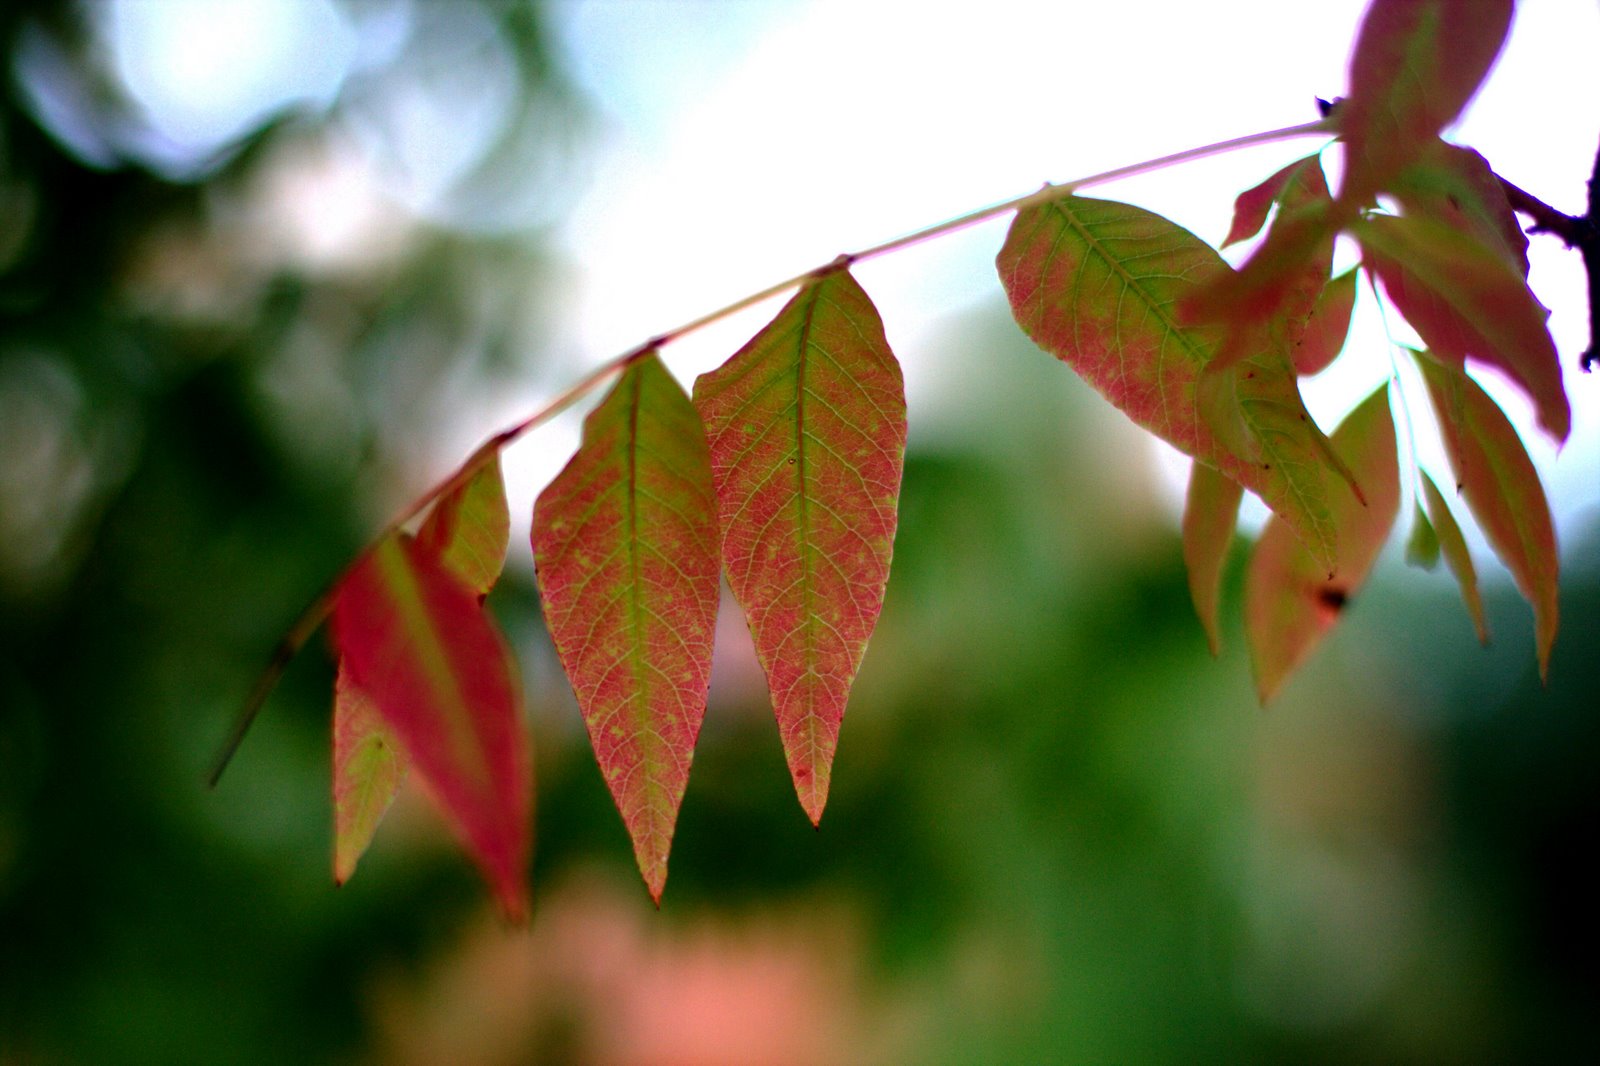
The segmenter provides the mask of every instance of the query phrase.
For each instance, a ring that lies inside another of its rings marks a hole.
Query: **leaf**
[[[1182,526],[1182,545],[1192,603],[1206,634],[1211,655],[1218,656],[1221,646],[1218,618],[1218,607],[1222,570],[1233,535],[1243,490],[1239,484],[1206,464],[1196,460],[1191,467]]]
[[[1478,588],[1476,570],[1461,530],[1441,493],[1430,476],[1424,471],[1422,475],[1425,505],[1435,531],[1439,548],[1457,582],[1481,644],[1487,644],[1489,639],[1484,609]]]
[[[1406,553],[1407,564],[1426,570],[1433,570],[1437,565],[1440,554],[1440,543],[1434,527],[1423,509],[1421,500],[1414,502],[1412,521],[1412,530],[1407,542]]]
[[[586,418],[581,447],[535,503],[532,538],[544,610],[558,654],[575,691],[598,763],[631,837],[638,866],[653,898],[660,903],[676,821],[706,706],[719,592],[720,562],[710,459],[699,417],[689,399],[653,351],[629,366],[602,403]]]
[[[1450,144],[1435,138],[1420,161],[1399,174],[1390,188],[1405,214],[1431,218],[1477,240],[1483,246],[1506,258],[1523,279],[1529,274],[1528,241],[1500,181],[1483,156],[1472,149]]]
[[[403,781],[410,762],[403,745],[367,695],[354,684],[341,657],[336,684],[333,720],[335,840],[335,879],[341,884],[348,880]],[[464,484],[438,500],[415,539],[419,549],[432,555],[476,591],[480,598],[487,595],[501,573],[509,539],[509,518],[498,448]]]
[[[333,740],[335,837],[335,882],[341,885],[348,881],[380,822],[398,792],[410,762],[392,729],[385,722],[372,699],[351,681],[348,668],[341,657],[336,678]]]
[[[482,596],[486,596],[502,572],[509,542],[510,520],[499,454],[497,449],[488,461],[464,484],[439,500],[419,530],[416,539],[422,549],[430,552]]]
[[[1233,217],[1229,232],[1222,244],[1224,248],[1255,236],[1265,224],[1271,208],[1280,202],[1287,208],[1302,207],[1315,198],[1318,185],[1324,198],[1328,194],[1318,155],[1311,155],[1288,164],[1254,187],[1240,194],[1235,200]]]
[[[1334,504],[1334,518],[1341,532],[1336,563],[1332,576],[1307,552],[1280,518],[1270,520],[1253,552],[1247,573],[1245,595],[1245,624],[1260,700],[1267,702],[1340,617],[1349,600],[1364,581],[1396,519],[1400,500],[1395,434],[1386,384],[1361,403],[1333,434],[1333,443],[1366,487],[1368,503],[1364,507],[1352,497],[1339,497]]]
[[[1534,610],[1536,646],[1542,679],[1547,676],[1549,655],[1558,629],[1558,554],[1548,501],[1535,468],[1514,428],[1491,398],[1467,374],[1418,354],[1417,358],[1439,421],[1443,442],[1464,498],[1486,537]]]
[[[1256,493],[1291,525],[1318,558],[1331,565],[1337,533],[1329,511],[1322,435],[1306,412],[1286,352],[1265,350],[1232,368],[1238,376],[1202,398],[1197,387],[1202,369],[1211,362],[1225,333],[1220,326],[1180,325],[1175,304],[1227,266],[1216,252],[1192,234],[1160,216],[1123,203],[1069,196],[1019,211],[996,266],[1018,322],[1035,343],[1060,358],[1138,424]],[[1224,442],[1215,427],[1233,424],[1242,440]]]
[[[474,589],[408,537],[394,536],[381,542],[352,567],[339,588],[333,616],[334,636],[351,681],[368,695],[412,758],[415,767],[494,888],[505,913],[515,921],[526,915],[525,871],[528,855],[530,777],[515,666],[508,650],[483,611]]]
[[[1506,372],[1536,404],[1540,426],[1560,444],[1570,431],[1570,409],[1562,380],[1558,354],[1546,326],[1546,313],[1515,268],[1475,239],[1433,219],[1410,216],[1372,216],[1353,227],[1366,263],[1380,277],[1385,291],[1430,348],[1435,357],[1457,366],[1469,357]]]
[[[1513,0],[1372,0],[1359,31],[1349,66],[1349,91],[1334,114],[1348,151],[1340,200],[1364,204],[1395,175],[1424,154],[1430,141],[1460,114],[1489,71],[1508,34],[1513,11]]]
[[[1340,353],[1346,343],[1357,290],[1358,272],[1353,268],[1328,281],[1312,308],[1299,342],[1293,349],[1293,362],[1296,373],[1302,376],[1312,376],[1327,368]]]
[[[1218,271],[1179,302],[1179,320],[1185,324],[1218,323],[1226,328],[1225,338],[1207,367],[1207,373],[1219,373],[1266,347],[1292,353],[1301,343],[1309,316],[1330,278],[1336,225],[1330,209],[1332,202],[1318,156],[1312,155],[1295,164],[1277,195],[1278,211],[1266,238],[1239,270]],[[1236,204],[1235,229],[1241,226]]]
[[[882,606],[892,551],[906,436],[906,414],[902,374],[884,336],[881,320],[867,295],[847,272],[838,268],[808,283],[764,329],[721,367],[696,379],[693,399],[706,428],[719,507],[724,565],[730,586],[747,614],[757,654],[766,672],[787,759],[802,806],[815,824],[821,818],[847,695]]]

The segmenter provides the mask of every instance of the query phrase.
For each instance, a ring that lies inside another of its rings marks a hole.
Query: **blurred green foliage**
[[[851,1061],[978,1063],[1148,1061],[1568,1061],[1594,1057],[1595,875],[1581,873],[1597,812],[1595,538],[1569,546],[1562,633],[1546,690],[1534,677],[1527,613],[1503,579],[1488,588],[1495,646],[1480,653],[1448,582],[1385,565],[1335,637],[1269,713],[1254,706],[1235,615],[1215,664],[1189,611],[1173,523],[1125,422],[992,311],[951,321],[948,344],[984,356],[964,425],[936,440],[912,439],[889,602],[852,704],[823,831],[809,831],[794,799],[759,681],[731,622],[660,911],[652,912],[540,622],[528,567],[514,567],[492,601],[524,662],[540,774],[533,929],[485,926],[486,893],[426,810],[402,800],[351,885],[335,892],[329,872],[329,661],[315,645],[295,663],[218,792],[200,788],[212,749],[281,629],[438,460],[428,445],[501,383],[536,372],[560,289],[537,224],[465,224],[533,159],[573,155],[584,106],[563,89],[536,9],[484,4],[545,123],[516,112],[441,221],[409,221],[398,245],[328,266],[277,247],[255,218],[280,177],[324,149],[364,83],[352,81],[328,110],[284,114],[179,180],[133,155],[91,161],[46,130],[16,77],[0,99],[0,1063],[51,1063]],[[12,60],[47,36],[112,128],[137,116],[111,79],[87,10],[12,4],[0,10],[0,54]],[[380,72],[387,85],[424,77],[404,46]],[[755,1046],[738,1034],[777,1011]]]

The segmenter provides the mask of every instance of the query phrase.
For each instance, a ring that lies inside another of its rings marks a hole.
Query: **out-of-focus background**
[[[1477,541],[1495,642],[1480,650],[1448,577],[1408,570],[1392,549],[1335,634],[1267,712],[1255,705],[1236,612],[1243,543],[1229,571],[1224,655],[1212,662],[1188,606],[1175,528],[1184,463],[1152,443],[1011,325],[991,269],[1003,222],[859,269],[907,369],[912,431],[889,598],[846,719],[827,818],[814,833],[796,805],[740,616],[725,603],[714,685],[661,910],[651,908],[540,621],[525,537],[528,504],[576,443],[577,415],[543,429],[507,456],[519,524],[507,578],[490,601],[522,658],[539,775],[533,922],[508,931],[428,806],[408,789],[347,887],[330,881],[329,658],[316,642],[294,664],[217,792],[200,782],[237,706],[283,628],[389,515],[496,430],[604,358],[778,278],[977,205],[1156,154],[1314,117],[1313,95],[1337,96],[1359,3],[934,4],[340,0],[112,0],[69,6],[8,0],[0,14],[0,1063],[953,1063],[1203,1061],[1571,1061],[1596,1056],[1596,881],[1582,870],[1598,814],[1600,406],[1592,379],[1570,374],[1577,428],[1564,453],[1534,442],[1560,515],[1563,626],[1546,688],[1537,682],[1528,610]],[[1527,3],[1501,66],[1460,132],[1509,177],[1562,208],[1578,210],[1600,122],[1595,4]],[[1108,188],[1219,239],[1232,195],[1316,143],[1265,148]],[[1350,367],[1310,383],[1312,408],[1327,427],[1391,366],[1381,319],[1364,293]],[[1586,341],[1576,258],[1536,237],[1534,279],[1569,367]],[[758,329],[770,305],[673,348],[667,361],[686,384]]]

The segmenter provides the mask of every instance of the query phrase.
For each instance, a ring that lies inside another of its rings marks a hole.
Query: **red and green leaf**
[[[697,411],[653,351],[630,365],[605,399],[586,419],[580,449],[535,503],[532,539],[544,609],[558,654],[575,691],[598,763],[631,837],[638,866],[653,898],[660,902],[676,822],[706,706],[720,584],[716,509],[709,453]]]
[[[1372,0],[1360,28],[1349,66],[1349,91],[1334,114],[1341,135],[1347,146],[1346,170],[1340,200],[1365,204],[1396,175],[1425,154],[1431,141],[1460,114],[1489,71],[1509,32],[1514,0]]]
[[[1558,556],[1551,513],[1539,476],[1518,434],[1494,401],[1465,373],[1419,355],[1416,361],[1421,368],[1440,424],[1443,441],[1461,492],[1481,529],[1534,611],[1536,648],[1542,677],[1547,674],[1549,656],[1558,629]]]
[[[406,536],[387,537],[354,565],[339,587],[333,617],[335,639],[351,683],[367,695],[394,733],[496,892],[505,914],[517,920],[526,914],[525,872],[529,850],[530,776],[515,665],[503,641],[482,609],[477,592],[433,555]]]
[[[1406,544],[1406,561],[1409,565],[1432,571],[1437,565],[1440,553],[1439,539],[1432,523],[1423,508],[1421,498],[1414,502],[1411,532]]]
[[[1439,549],[1456,580],[1480,642],[1487,645],[1489,637],[1484,608],[1478,588],[1476,570],[1462,532],[1443,496],[1430,476],[1425,471],[1422,475],[1424,502]]]
[[[1570,408],[1563,384],[1558,354],[1546,324],[1547,311],[1540,305],[1515,267],[1475,238],[1439,221],[1419,216],[1376,216],[1360,221],[1354,229],[1367,265],[1378,275],[1388,295],[1438,359],[1459,366],[1469,357],[1506,372],[1536,404],[1540,426],[1557,442],[1564,442],[1570,430]]]
[[[1288,211],[1307,206],[1319,197],[1327,198],[1328,191],[1318,155],[1311,155],[1288,164],[1257,185],[1240,194],[1235,200],[1233,216],[1228,235],[1222,244],[1224,248],[1255,236],[1265,224],[1274,204]]]
[[[341,658],[336,685],[333,721],[334,745],[335,876],[338,884],[347,881],[404,780],[410,761],[401,741],[370,700],[351,680]],[[509,538],[509,518],[498,451],[494,452],[463,485],[439,499],[420,529],[415,543],[423,551],[431,554],[476,591],[481,599],[489,592],[501,572]]]
[[[1221,647],[1218,613],[1222,571],[1234,532],[1243,491],[1239,484],[1207,464],[1197,461],[1191,467],[1182,524],[1182,545],[1192,603],[1205,632],[1212,656],[1218,655]]]
[[[746,612],[758,657],[766,673],[788,763],[801,804],[814,823],[823,814],[845,701],[881,609],[891,558],[906,437],[906,411],[901,371],[885,339],[880,318],[867,295],[845,269],[834,269],[807,283],[772,322],[721,367],[697,378],[693,398],[706,430],[720,516],[723,562],[730,586]]]
[[[1313,306],[1292,357],[1296,373],[1302,376],[1316,375],[1331,364],[1343,348],[1347,339],[1357,290],[1358,271],[1353,268],[1328,281]]]
[[[509,543],[510,519],[499,455],[497,450],[467,482],[438,501],[418,531],[417,542],[422,549],[430,552],[482,596],[486,596],[502,572]]]
[[[1204,369],[1212,362],[1226,332],[1217,325],[1183,325],[1176,305],[1202,283],[1229,269],[1213,249],[1171,221],[1128,204],[1070,196],[1019,211],[998,259],[998,269],[1018,323],[1038,345],[1063,360],[1135,422],[1257,494],[1294,529],[1317,557],[1332,565],[1338,535],[1328,502],[1326,441],[1305,410],[1287,353],[1265,343],[1261,352],[1229,369],[1234,376],[1203,396],[1198,386]]]
[[[1332,575],[1306,550],[1280,518],[1270,520],[1252,554],[1246,579],[1245,624],[1259,696],[1263,702],[1269,700],[1341,616],[1345,606],[1364,582],[1394,523],[1399,509],[1399,482],[1394,429],[1387,386],[1379,389],[1355,409],[1332,435],[1333,444],[1366,487],[1367,501],[1365,507],[1352,496],[1339,496],[1334,503],[1334,517],[1341,532]]]

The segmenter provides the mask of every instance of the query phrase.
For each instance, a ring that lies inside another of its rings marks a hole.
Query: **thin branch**
[[[435,501],[467,483],[497,452],[544,424],[641,357],[708,326],[835,271],[961,230],[1004,214],[1053,201],[1084,188],[1231,151],[1299,137],[1332,133],[1332,125],[1325,119],[1217,142],[1039,189],[924,228],[836,259],[767,287],[681,325],[603,363],[525,419],[491,436],[451,475],[429,489],[374,537],[357,561],[378,544],[399,531]],[[287,666],[333,610],[336,594],[348,567],[307,606],[275,648],[223,744],[206,781],[214,789]]]

